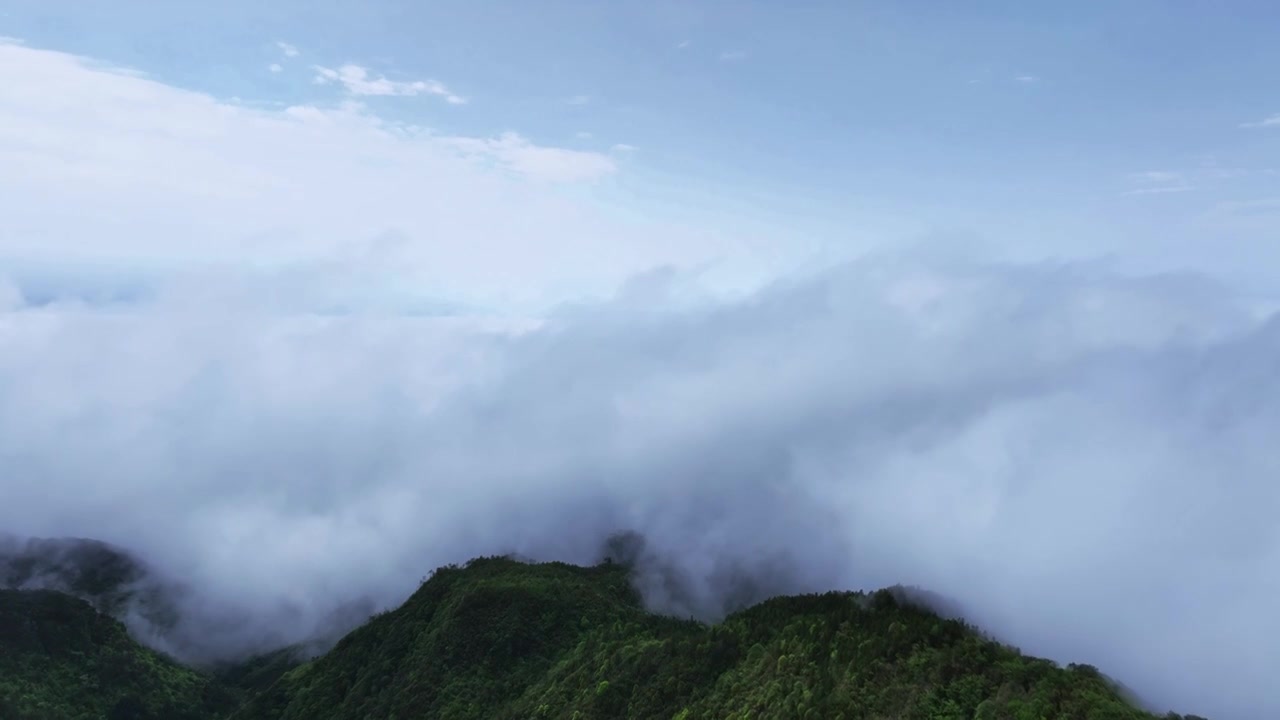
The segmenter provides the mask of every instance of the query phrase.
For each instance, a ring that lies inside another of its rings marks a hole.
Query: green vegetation
[[[119,622],[99,612],[83,600],[53,591],[0,590],[0,719],[9,720],[201,720],[224,717],[239,701],[235,694],[194,671],[184,668],[133,641]]]
[[[211,673],[217,681],[247,697],[255,695],[267,689],[279,679],[282,675],[298,666],[303,655],[303,649],[291,646],[238,661],[220,663],[210,668]]]
[[[131,598],[133,585],[144,577],[144,570],[139,563],[123,551],[101,542],[78,538],[32,539],[24,542],[0,537],[0,588],[19,588],[34,585],[47,589],[56,589],[86,600],[100,610],[109,614],[121,611]]]
[[[139,560],[122,549],[94,540],[78,538],[35,538],[23,540],[0,535],[0,588],[57,590],[84,600],[103,613],[118,618],[131,611],[156,629],[171,629],[178,619],[174,596],[179,588],[158,581]]]
[[[902,592],[840,593],[777,598],[744,610],[713,626],[646,613],[623,565],[527,564],[504,558],[486,558],[440,569],[400,608],[374,617],[319,658],[298,665],[291,651],[268,654],[206,676],[176,665],[130,641],[121,626],[81,601],[57,593],[4,591],[0,596],[0,719],[107,718],[278,720],[384,720],[495,718],[658,718],[665,720],[704,718],[898,718],[928,720],[1026,719],[1123,720],[1158,717],[1134,708],[1111,682],[1090,666],[1059,667],[994,642],[960,621],[947,620],[904,599]]]
[[[1055,718],[1121,720],[1156,717],[1131,706],[1105,677],[1089,666],[1060,667],[990,641],[970,627],[899,600],[899,594],[887,590],[872,594],[835,593],[774,599],[734,615],[714,627],[645,613],[620,564],[582,568],[559,564],[531,565],[490,557],[436,572],[398,611],[382,614],[348,636],[327,655],[293,670],[236,714],[237,720],[362,720],[370,718],[659,718],[667,720],[702,718],[915,718],[931,720]]]

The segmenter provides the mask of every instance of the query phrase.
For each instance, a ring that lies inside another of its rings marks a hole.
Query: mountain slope
[[[0,718],[7,720],[202,720],[222,717],[233,709],[238,697],[203,676],[137,644],[119,622],[97,611],[85,601],[56,591],[40,590],[0,590]]]
[[[0,588],[15,589],[44,589],[57,590],[84,599],[102,612],[114,615],[122,612],[129,601],[136,585],[145,577],[146,571],[138,561],[123,550],[98,541],[78,538],[33,538],[24,540],[0,536]]]
[[[715,627],[645,613],[622,565],[582,568],[556,563],[534,565],[491,557],[436,572],[400,609],[380,615],[346,637],[327,655],[290,671],[235,715],[236,720],[342,720],[436,718],[816,718],[1027,719],[1056,718],[1122,720],[1156,717],[1131,706],[1111,683],[1089,666],[1058,667],[988,640],[962,622],[943,619],[888,590],[872,594],[837,593],[774,599],[733,615]]]

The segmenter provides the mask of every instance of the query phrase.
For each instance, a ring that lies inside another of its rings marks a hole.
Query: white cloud
[[[365,591],[383,605],[399,602],[433,566],[511,550],[539,558],[591,562],[609,533],[628,528],[644,533],[654,554],[687,580],[688,597],[680,603],[645,584],[651,603],[712,616],[723,609],[725,575],[751,578],[763,592],[800,592],[915,583],[955,598],[973,621],[1029,652],[1097,665],[1161,707],[1218,717],[1276,717],[1280,587],[1275,438],[1280,431],[1280,325],[1253,322],[1224,290],[1179,277],[1125,278],[1087,267],[951,266],[899,260],[861,263],[807,279],[792,279],[738,302],[670,309],[684,278],[669,274],[640,278],[613,302],[561,314],[515,336],[428,318],[366,313],[329,317],[273,309],[297,284],[260,283],[231,306],[198,277],[132,306],[100,308],[69,303],[0,313],[0,476],[7,479],[0,526],[19,533],[89,535],[129,546],[198,589],[195,616],[225,607],[249,611],[249,620],[195,636],[213,648],[303,637],[332,610]],[[566,265],[592,261],[560,248],[553,257]],[[359,196],[342,210],[371,211]]]
[[[580,131],[575,133],[575,137],[579,139],[590,139],[594,137],[592,133],[585,131]]]
[[[1237,185],[1243,179],[1274,174],[1271,168],[1228,166],[1220,165],[1215,158],[1210,157],[1202,161],[1199,166],[1184,170],[1153,170],[1131,173],[1128,177],[1130,183],[1136,187],[1124,193],[1128,195],[1143,195],[1187,192],[1200,187],[1217,188],[1226,185]]]
[[[1215,206],[1218,211],[1232,214],[1247,215],[1259,215],[1280,214],[1280,197],[1271,197],[1248,200],[1222,201]]]
[[[22,289],[15,283],[4,276],[0,276],[0,314],[18,310],[25,307],[26,301]]]
[[[1144,183],[1159,183],[1180,182],[1184,179],[1182,173],[1170,171],[1145,171],[1131,174],[1131,179]]]
[[[1280,114],[1275,114],[1260,121],[1243,123],[1239,126],[1242,128],[1257,128],[1280,127]]]
[[[444,137],[422,128],[386,121],[354,102],[340,106],[246,107],[115,70],[75,56],[15,45],[0,45],[0,143],[9,161],[0,163],[0,266],[14,267],[16,262],[160,268],[206,264],[242,266],[325,262],[388,234],[406,239],[395,255],[400,282],[415,291],[506,305],[607,289],[630,273],[659,264],[704,262],[728,252],[730,240],[650,219],[616,219],[605,207],[555,191],[546,182],[593,182],[617,171],[609,155],[540,145],[512,132],[495,138]]]
[[[575,105],[579,106],[588,104],[590,100],[589,96],[583,95],[577,95],[570,98],[565,102],[570,105]]]
[[[1163,187],[1140,187],[1133,190],[1126,191],[1124,195],[1166,195],[1171,192],[1187,192],[1195,189],[1187,184],[1179,184],[1179,186]]]
[[[315,65],[316,74],[314,81],[318,84],[326,84],[334,82],[341,84],[349,94],[356,96],[405,96],[432,95],[441,97],[451,104],[466,104],[467,100],[451,92],[441,83],[435,80],[417,81],[393,81],[381,76],[371,76],[367,69],[359,65],[347,64],[335,69]]]
[[[677,44],[676,49],[687,49],[691,44],[689,40],[685,40]]]
[[[470,155],[488,159],[517,172],[530,176],[555,181],[568,182],[599,179],[616,171],[616,166],[609,157],[593,152],[535,146],[516,132],[505,132],[497,138],[482,139],[476,138],[441,138],[445,142]]]
[[[1138,187],[1123,192],[1124,195],[1154,195],[1186,192],[1194,189],[1182,172],[1159,170],[1151,170],[1129,174],[1129,180]]]
[[[1164,194],[1187,192],[1195,188],[1188,185],[1178,185],[1174,186],[1150,187],[1132,189],[1124,192],[1125,195],[1141,195]]]
[[[1262,169],[1256,170],[1247,168],[1233,167],[1229,167],[1207,166],[1202,169],[1202,173],[1211,178],[1218,180],[1230,180],[1248,177],[1255,174],[1268,174],[1268,169]]]
[[[277,41],[276,45],[285,57],[292,58],[299,56],[300,52],[296,47],[288,43],[281,41]]]
[[[617,143],[619,144],[614,144],[611,148],[613,151],[626,153],[634,151],[638,149],[635,146],[623,143]]]
[[[283,67],[277,63],[273,63],[268,66],[268,70],[273,73],[279,73],[283,71]]]
[[[734,62],[743,60],[747,57],[747,53],[745,51],[737,50],[733,50],[729,51],[724,51],[720,53],[719,58],[721,61],[728,62]]]
[[[1039,81],[1038,77],[1032,75],[1024,74],[1024,75],[1015,76],[1015,80],[1020,83],[1026,84],[1030,84],[1035,83]]]

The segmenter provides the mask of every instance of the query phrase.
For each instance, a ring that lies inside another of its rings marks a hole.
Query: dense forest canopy
[[[17,720],[216,720],[363,720],[375,718],[663,718],[917,718],[928,720],[1197,718],[1193,715],[1156,715],[1138,707],[1116,684],[1090,665],[1058,666],[993,641],[962,620],[944,618],[902,589],[776,597],[735,613],[715,625],[655,614],[644,609],[626,562],[607,561],[593,568],[492,557],[438,569],[400,608],[376,615],[321,656],[309,657],[294,647],[197,671],[147,649],[128,636],[123,625],[80,598],[52,590],[0,591],[0,716]]]

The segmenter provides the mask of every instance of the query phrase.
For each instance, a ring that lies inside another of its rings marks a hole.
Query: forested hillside
[[[607,564],[589,568],[491,558],[437,571],[401,608],[374,618],[323,657],[295,669],[235,714],[237,720],[363,720],[373,718],[632,718],[815,718],[1028,719],[1056,718],[1116,720],[1159,717],[1133,707],[1108,680],[1090,666],[1059,667],[988,640],[972,628],[901,600],[898,592],[841,593],[773,599],[732,616],[714,627],[645,613],[622,565]]]
[[[0,718],[7,720],[206,720],[224,717],[243,699],[232,689],[197,672],[181,666],[134,642],[120,622],[99,612],[83,600],[60,592],[41,590],[0,590]]]
[[[292,648],[197,672],[140,646],[117,621],[80,598],[52,590],[0,590],[0,720],[374,720],[528,718],[690,720],[694,718],[917,718],[921,720],[1072,719],[1122,720],[1161,717],[1139,710],[1097,669],[1079,664],[1062,668],[992,641],[959,620],[944,619],[897,590],[774,598],[737,613],[712,626],[646,612],[624,564],[609,562],[592,567],[486,558],[439,569],[399,609],[377,615],[324,655],[302,664]],[[48,544],[8,565],[7,584],[45,574],[110,610],[128,599],[118,591],[135,572],[121,554],[98,546]]]

